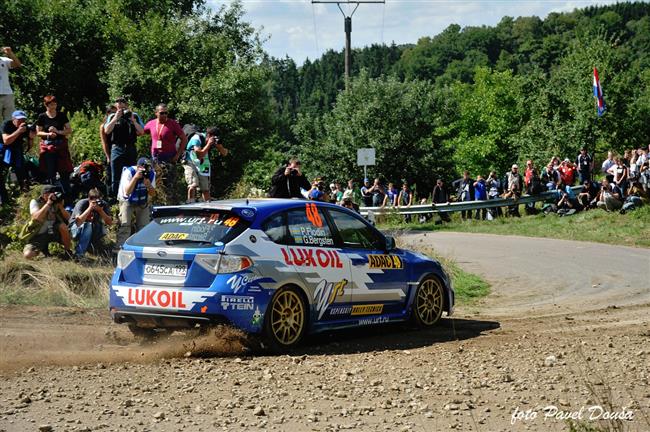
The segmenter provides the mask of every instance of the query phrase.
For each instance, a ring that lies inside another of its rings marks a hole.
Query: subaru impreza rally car
[[[327,330],[409,320],[424,327],[434,325],[445,311],[450,316],[454,305],[454,292],[449,278],[438,262],[418,253],[396,248],[394,238],[385,236],[357,214],[343,207],[312,201],[271,199],[221,201],[155,208],[151,223],[127,240],[118,254],[117,265],[110,284],[110,313],[116,323],[128,323],[131,330],[140,335],[155,331],[228,323],[250,333],[261,333],[274,348],[284,349],[297,344],[305,334]]]

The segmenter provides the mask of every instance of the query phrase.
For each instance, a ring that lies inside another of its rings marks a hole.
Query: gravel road
[[[483,275],[492,285],[492,293],[479,303],[458,308],[453,318],[443,319],[439,327],[419,332],[399,325],[318,335],[290,355],[271,356],[249,351],[242,334],[228,330],[201,337],[181,333],[149,346],[135,343],[124,327],[110,324],[107,311],[63,308],[0,307],[0,431],[50,430],[203,431],[221,430],[336,431],[342,430],[431,431],[568,430],[567,416],[579,417],[584,425],[633,431],[650,431],[650,250],[553,240],[449,233],[407,234],[403,241],[422,247],[432,246],[437,252],[455,258],[464,269]]]

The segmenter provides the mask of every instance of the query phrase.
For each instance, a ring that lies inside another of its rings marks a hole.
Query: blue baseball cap
[[[151,165],[151,161],[148,158],[142,157],[138,159],[137,164],[139,166]]]
[[[27,117],[26,113],[23,111],[19,110],[12,112],[12,118],[15,119],[26,119]]]

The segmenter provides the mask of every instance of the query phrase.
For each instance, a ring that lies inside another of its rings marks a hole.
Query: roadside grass
[[[462,221],[458,213],[453,213],[451,222],[438,225],[433,222],[439,218],[435,215],[432,221],[421,224],[416,222],[405,223],[399,215],[389,215],[377,224],[380,229],[398,230],[403,229],[422,231],[449,231],[506,235],[517,235],[529,237],[540,237],[594,242],[637,247],[650,248],[650,205],[647,205],[623,215],[616,212],[610,213],[597,209],[579,213],[571,216],[560,217],[555,214],[525,216],[521,205],[521,218],[502,217],[492,221],[470,220]]]
[[[99,263],[78,264],[74,262],[64,261],[54,258],[42,258],[31,261],[25,260],[19,252],[9,251],[0,261],[0,304],[50,306],[99,307],[106,307],[108,303],[108,284],[113,270],[112,266]]]

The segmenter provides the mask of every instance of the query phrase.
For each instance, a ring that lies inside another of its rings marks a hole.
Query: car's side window
[[[292,242],[290,237],[288,233],[286,222],[286,213],[278,213],[268,218],[263,224],[262,228],[265,233],[276,243],[283,244],[291,244]]]
[[[329,212],[343,242],[343,247],[348,248],[375,249],[381,249],[384,245],[384,241],[377,232],[363,222],[356,218],[343,212],[329,209]]]
[[[304,207],[297,209],[293,209],[287,212],[287,218],[289,233],[295,245],[326,247],[331,247],[335,244],[330,228],[323,212],[314,202],[307,202]]]

